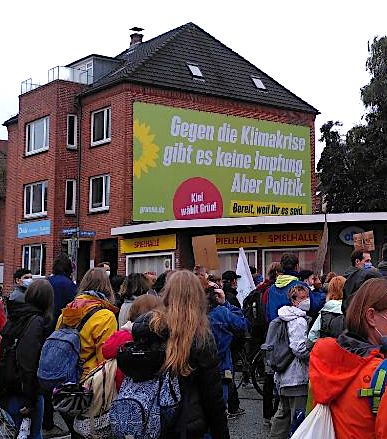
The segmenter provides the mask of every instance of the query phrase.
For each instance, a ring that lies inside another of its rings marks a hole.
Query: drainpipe
[[[79,243],[80,223],[81,201],[81,175],[82,153],[82,109],[81,98],[78,94],[75,101],[75,105],[77,109],[78,121],[78,137],[77,164],[76,194],[76,227],[75,244],[74,248],[75,252],[75,279],[77,282],[78,268],[78,253]]]

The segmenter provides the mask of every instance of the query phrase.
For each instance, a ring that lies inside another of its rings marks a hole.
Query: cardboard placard
[[[218,270],[220,266],[219,261],[216,244],[216,235],[207,235],[203,236],[197,236],[192,238],[192,243],[195,262],[195,265],[199,265],[204,267],[210,270]]]
[[[328,248],[328,239],[329,241],[328,232],[328,226],[327,222],[325,222],[322,236],[320,244],[316,254],[316,257],[313,268],[314,273],[318,274],[322,274]]]
[[[374,235],[373,231],[367,231],[367,232],[355,234],[353,236],[354,246],[355,250],[359,250],[368,252],[373,251],[375,250]]]

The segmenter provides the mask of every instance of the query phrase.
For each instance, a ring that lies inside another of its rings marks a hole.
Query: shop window
[[[106,109],[99,110],[92,113],[91,118],[91,145],[94,146],[108,142],[111,140],[111,108],[104,108]]]
[[[263,250],[263,270],[267,271],[268,266],[273,262],[280,262],[281,258],[284,253],[292,253],[296,255],[299,259],[299,264],[300,270],[303,269],[313,270],[313,264],[315,263],[317,251],[317,248],[282,248],[280,249],[275,249]]]
[[[45,117],[26,124],[26,155],[31,155],[43,151],[48,150],[49,146],[49,117]]]
[[[35,245],[29,245],[23,246],[22,267],[31,270],[32,275],[38,277],[44,276],[45,272],[44,268],[45,264],[44,257],[45,259],[45,247],[41,244],[37,244]]]
[[[48,182],[47,181],[43,182],[39,182],[27,185],[24,188],[24,217],[29,218],[38,217],[47,215],[47,190]]]
[[[126,265],[126,274],[135,273],[139,273],[150,272],[154,273],[158,276],[167,270],[175,269],[174,260],[174,253],[169,252],[167,253],[158,253],[139,255],[133,255],[127,256]]]
[[[108,175],[99,176],[90,178],[89,210],[91,212],[96,212],[109,210],[110,190],[110,176]]]
[[[67,117],[67,147],[70,149],[76,149],[77,147],[77,117],[78,116],[69,114]]]
[[[220,268],[220,274],[228,270],[232,270],[235,271],[236,269],[239,255],[239,251],[221,251],[223,252],[218,252]],[[245,250],[246,257],[249,265],[257,267],[257,250]]]

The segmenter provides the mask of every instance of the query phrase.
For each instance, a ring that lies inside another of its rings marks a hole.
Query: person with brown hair
[[[148,295],[143,295],[135,299],[129,311],[129,319],[123,326],[106,340],[102,347],[102,352],[105,359],[116,358],[118,350],[120,347],[129,342],[133,341],[132,333],[131,333],[133,324],[138,317],[154,309],[161,304],[161,298],[158,296]],[[125,375],[117,368],[116,383],[117,390],[119,390]]]
[[[338,275],[334,272],[330,272],[327,274],[322,276],[321,281],[323,285],[322,284],[322,289],[325,294],[329,293],[328,292],[328,289],[329,283],[333,278],[337,276]]]
[[[0,346],[0,396],[5,408],[12,417],[18,430],[24,417],[31,419],[29,439],[40,439],[43,417],[43,397],[39,389],[37,374],[40,353],[44,342],[49,333],[53,310],[54,292],[52,287],[46,279],[39,279],[31,283],[25,291],[25,302],[10,312],[7,323],[1,332],[2,340]]]
[[[344,329],[344,319],[341,308],[342,308],[343,289],[346,279],[342,276],[337,276],[332,278],[328,286],[328,292],[325,305],[321,310],[308,335],[308,339],[312,342],[316,342],[318,338],[329,337],[338,337]]]
[[[122,327],[129,319],[129,315],[130,309],[135,299],[140,296],[147,293],[149,289],[149,285],[146,278],[144,274],[140,273],[131,273],[126,277],[121,286],[120,291],[120,295],[123,302],[120,309],[119,313],[118,320],[119,327]]]
[[[310,358],[310,379],[312,388],[314,403],[325,404],[330,406],[336,439],[358,438],[367,439],[381,439],[387,437],[387,396],[375,396],[371,399],[374,404],[375,412],[371,410],[369,394],[375,372],[385,358],[387,326],[387,280],[383,278],[374,278],[368,280],[361,286],[353,297],[346,314],[346,323],[347,331],[340,335],[336,340],[332,338],[319,339],[312,350]]]
[[[58,320],[57,329],[61,327],[62,324],[68,327],[76,327],[87,313],[94,308],[98,310],[88,320],[84,326],[80,334],[81,345],[80,358],[84,361],[82,377],[86,377],[88,373],[104,360],[102,352],[102,345],[117,329],[115,314],[119,311],[113,304],[115,300],[113,291],[109,280],[105,271],[101,268],[92,268],[87,271],[80,284],[76,298],[64,308],[61,315]]]
[[[165,346],[165,359],[161,367],[162,371],[168,371],[174,376],[178,376],[182,395],[182,406],[176,421],[166,434],[165,438],[179,438],[184,431],[188,439],[200,438],[208,429],[213,439],[229,439],[225,406],[223,399],[221,379],[218,368],[218,358],[215,342],[211,332],[207,315],[207,298],[198,278],[194,273],[185,270],[175,272],[169,276],[163,292],[161,307],[141,317],[133,324],[132,333],[135,342],[140,341],[149,345]]]

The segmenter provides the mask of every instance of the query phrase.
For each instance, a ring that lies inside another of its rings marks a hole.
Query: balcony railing
[[[92,84],[93,80],[93,76],[90,71],[61,66],[57,66],[48,70],[48,79],[46,83],[49,83],[56,80],[63,80],[83,84]],[[33,90],[45,84],[39,84],[33,83],[32,78],[26,80],[21,82],[21,94],[23,94]]]

